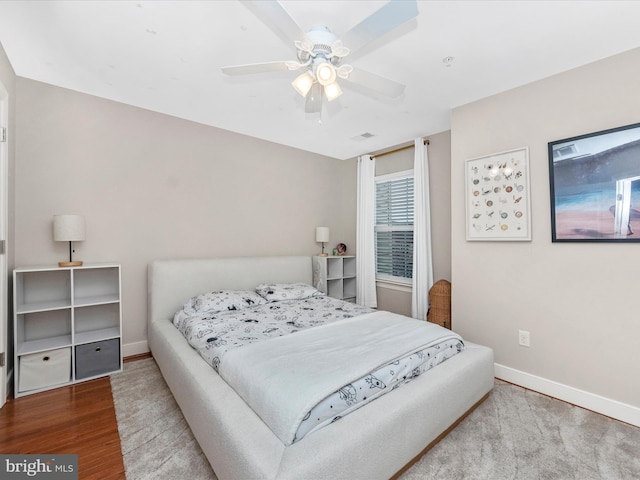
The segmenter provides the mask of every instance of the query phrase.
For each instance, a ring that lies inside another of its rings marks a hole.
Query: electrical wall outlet
[[[531,346],[530,345],[530,334],[528,331],[520,330],[518,331],[519,345],[527,347]]]

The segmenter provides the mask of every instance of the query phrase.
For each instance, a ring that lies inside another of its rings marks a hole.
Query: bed
[[[219,479],[359,479],[392,478],[406,469],[451,428],[487,397],[493,385],[493,355],[491,349],[465,341],[465,350],[411,381],[294,443],[283,442],[197,352],[173,324],[172,320],[188,298],[201,293],[216,290],[250,290],[261,284],[312,283],[312,262],[309,256],[287,256],[283,257],[247,257],[199,259],[160,260],[150,263],[148,270],[148,339],[151,352],[194,434]]]

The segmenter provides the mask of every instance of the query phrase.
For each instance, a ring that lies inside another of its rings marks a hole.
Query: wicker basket
[[[430,307],[427,316],[427,321],[437,324],[446,328],[451,329],[451,283],[448,281],[443,279],[434,283],[429,292],[429,299]]]

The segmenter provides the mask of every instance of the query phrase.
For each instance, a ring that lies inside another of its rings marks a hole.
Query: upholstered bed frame
[[[153,261],[148,267],[148,339],[152,354],[202,449],[220,480],[257,479],[379,479],[390,478],[402,471],[487,396],[493,385],[493,353],[489,348],[467,343],[464,351],[411,382],[290,446],[285,446],[244,402],[190,346],[170,321],[188,297],[216,289],[252,289],[261,283],[312,282],[312,262],[310,257],[250,257]]]

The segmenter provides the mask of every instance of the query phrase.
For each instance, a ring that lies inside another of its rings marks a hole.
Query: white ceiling
[[[303,100],[289,84],[298,73],[286,71],[232,78],[221,74],[221,66],[295,59],[295,48],[284,42],[239,1],[6,1],[0,1],[0,40],[17,75],[336,158],[344,159],[406,143],[414,138],[448,130],[451,108],[640,46],[640,1],[418,1],[419,17],[349,57],[347,63],[407,85],[403,97],[392,99],[372,95],[343,82],[344,95],[323,107],[321,122],[306,117]],[[327,26],[339,37],[387,2],[383,1],[281,0],[282,5],[305,31],[319,23]],[[442,58],[454,57],[452,65],[446,66]],[[361,139],[364,133],[374,134],[370,139]]]

